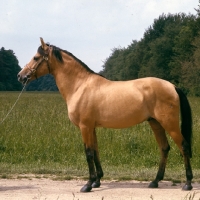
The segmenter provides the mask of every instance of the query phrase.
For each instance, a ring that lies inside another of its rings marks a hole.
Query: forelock
[[[41,47],[43,46],[39,46],[37,51],[40,55],[45,56],[46,54],[43,48]]]

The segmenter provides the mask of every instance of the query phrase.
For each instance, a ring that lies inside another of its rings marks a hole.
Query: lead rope
[[[13,105],[7,114],[0,123],[0,125],[4,122],[9,115],[11,113],[18,101],[26,86],[27,82],[29,79],[27,79],[26,83],[25,83],[23,88],[19,95],[18,96],[18,97]]]

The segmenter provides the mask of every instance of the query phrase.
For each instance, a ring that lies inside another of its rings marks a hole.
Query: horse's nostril
[[[16,76],[18,77],[18,81],[24,84],[25,83],[30,79],[30,75],[27,75],[23,76],[19,74]]]
[[[17,76],[18,80],[19,82],[21,78],[20,74],[19,73]]]

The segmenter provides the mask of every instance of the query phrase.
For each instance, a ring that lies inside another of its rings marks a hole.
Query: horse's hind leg
[[[161,126],[159,122],[154,119],[152,119],[148,121],[153,131],[160,150],[161,156],[159,167],[155,180],[154,180],[149,184],[149,188],[157,188],[158,186],[158,182],[163,179],[165,171],[166,164],[169,150],[170,150],[170,147],[167,140],[164,128]]]
[[[191,182],[193,177],[193,175],[190,163],[190,159],[191,151],[190,146],[184,138],[181,132],[179,125],[179,117],[176,117],[176,115],[172,115],[172,117],[162,122],[162,125],[174,141],[180,150],[182,154],[183,155],[186,172],[186,183],[184,187],[183,186],[183,190],[191,190],[192,188]],[[165,123],[166,122],[168,123]]]
[[[180,132],[181,131],[171,131],[171,132],[169,131],[170,136],[172,137],[175,143],[176,143],[180,150],[183,156],[184,160],[185,167],[186,171],[186,183],[183,187],[182,189],[185,190],[191,190],[193,188],[191,184],[193,176],[192,169],[190,163],[190,149],[188,144],[185,140]]]

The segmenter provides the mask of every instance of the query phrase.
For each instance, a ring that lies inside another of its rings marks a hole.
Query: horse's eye
[[[39,57],[34,57],[33,59],[36,61],[40,60],[39,59]]]

